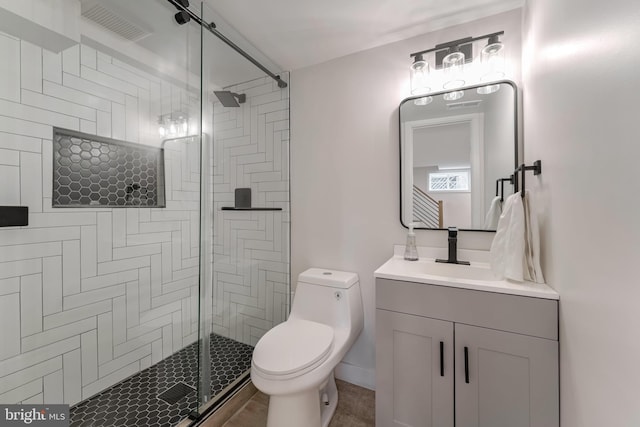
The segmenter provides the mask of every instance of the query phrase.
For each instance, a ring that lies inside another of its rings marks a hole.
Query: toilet
[[[333,372],[362,330],[364,321],[360,286],[357,274],[353,273],[316,268],[310,268],[299,275],[289,319],[274,327],[259,340],[253,352],[251,372],[251,379],[257,389],[270,396],[267,427],[327,427],[336,409],[338,396]]]

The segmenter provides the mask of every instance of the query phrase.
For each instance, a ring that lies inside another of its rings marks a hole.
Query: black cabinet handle
[[[465,346],[464,349],[464,354],[465,374],[465,383],[469,384],[469,360],[468,347]]]
[[[443,376],[444,376],[444,342],[442,341],[440,341],[440,375]]]

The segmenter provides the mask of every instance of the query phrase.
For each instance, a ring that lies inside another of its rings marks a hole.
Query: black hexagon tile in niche
[[[104,427],[121,426],[136,426],[167,427],[175,425],[197,407],[197,393],[189,393],[174,404],[169,404],[159,398],[160,394],[180,383],[196,388],[198,381],[198,344],[193,343],[153,366],[131,377],[93,397],[71,408],[71,426],[100,426]],[[253,347],[212,333],[210,339],[211,378],[210,395],[215,396],[250,368]]]
[[[160,207],[164,205],[164,191],[157,186],[163,182],[163,164],[162,149],[123,142],[55,128],[53,142],[53,169],[54,173],[52,203],[54,207],[69,206],[135,206]]]

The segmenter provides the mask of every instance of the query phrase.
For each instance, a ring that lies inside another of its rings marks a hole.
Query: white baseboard
[[[341,380],[366,388],[371,390],[375,390],[375,369],[367,369],[362,367],[341,362],[336,366],[334,373],[335,377]]]

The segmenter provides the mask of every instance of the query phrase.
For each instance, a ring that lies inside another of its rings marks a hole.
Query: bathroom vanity
[[[415,262],[402,259],[402,247],[397,247],[395,256],[376,271],[376,426],[490,427],[550,427],[559,426],[558,318],[558,294],[546,285],[527,283],[521,284],[494,279],[488,266],[488,253],[481,251],[460,251],[460,258],[472,261],[470,266],[435,263],[436,254],[441,255],[442,249],[419,248],[420,260]]]

